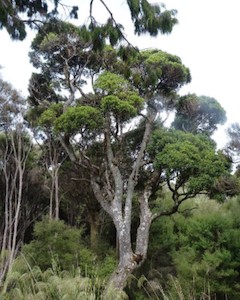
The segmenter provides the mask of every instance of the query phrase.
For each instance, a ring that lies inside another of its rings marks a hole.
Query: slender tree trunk
[[[90,232],[90,239],[91,247],[93,250],[97,250],[98,246],[98,240],[99,222],[99,212],[95,211],[89,211],[88,214],[89,214],[89,218]]]
[[[21,210],[23,194],[23,178],[25,170],[26,161],[28,157],[31,148],[31,144],[27,148],[23,146],[22,132],[20,126],[14,133],[10,132],[8,136],[6,136],[6,153],[4,163],[5,189],[5,219],[3,239],[1,247],[1,258],[3,258],[1,263],[0,276],[0,281],[3,281],[7,273],[11,268],[13,262],[16,256],[20,243],[18,234],[19,228],[19,222],[21,214]]]
[[[5,207],[4,212],[5,218],[4,231],[2,239],[1,252],[1,261],[3,262],[6,249],[7,245],[7,239],[9,227],[9,182],[7,174],[4,171],[5,175],[5,180],[6,178],[5,187]]]
[[[54,182],[55,198],[55,220],[59,220],[59,211],[60,207],[59,190],[59,177],[58,172],[60,167],[58,166],[57,166],[54,172]]]
[[[22,199],[23,181],[23,172],[24,172],[21,166],[19,166],[18,173],[19,173],[19,177],[18,179],[19,181],[17,201],[16,205],[16,209],[14,219],[13,234],[12,241],[11,254],[10,252],[9,265],[11,266],[14,259],[16,255],[16,251],[17,239],[18,228],[20,216],[21,210],[20,212]]]
[[[52,182],[51,183],[50,193],[49,206],[49,220],[52,220],[53,218],[53,206],[54,190],[54,182],[52,178],[51,179]]]

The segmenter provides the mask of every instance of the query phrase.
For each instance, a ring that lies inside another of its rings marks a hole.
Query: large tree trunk
[[[123,290],[125,287],[130,274],[136,269],[137,265],[133,258],[133,253],[126,253],[120,260],[118,265],[116,269],[111,276],[108,283],[107,288],[107,289],[112,288],[118,290]]]
[[[119,263],[116,269],[110,278],[106,289],[115,289],[121,291],[126,287],[127,281],[130,275],[143,263],[146,258],[148,248],[149,232],[152,220],[152,214],[148,206],[148,198],[150,194],[147,190],[142,196],[140,200],[140,221],[139,226],[137,231],[136,242],[136,248],[135,252],[132,251],[131,234],[131,222],[126,218],[121,222],[114,222],[117,230],[117,235],[119,238],[118,242],[119,246]]]
[[[132,169],[127,180],[123,178],[118,164],[116,164],[117,158],[112,148],[109,120],[106,121],[106,125],[105,138],[108,168],[107,170],[105,190],[100,186],[95,177],[95,174],[92,175],[91,184],[96,198],[104,210],[109,214],[113,221],[116,228],[118,241],[119,253],[119,262],[116,269],[111,276],[105,291],[105,295],[107,295],[109,290],[113,289],[119,291],[123,291],[127,283],[129,276],[142,264],[146,257],[147,253],[150,227],[152,220],[152,214],[150,210],[148,201],[152,194],[152,182],[147,183],[139,198],[140,209],[139,222],[136,239],[136,249],[134,254],[132,247],[131,234],[132,212],[132,203],[137,182],[138,182],[139,172],[143,162],[144,154],[147,144],[149,140],[153,122],[157,113],[149,110],[141,145],[138,154],[132,166]],[[113,179],[112,186],[110,179],[111,175]]]
[[[149,231],[152,219],[150,213],[146,216],[141,217],[140,222],[137,233],[136,245],[136,249],[135,254],[131,249],[131,245],[128,241],[130,238],[129,234],[126,238],[120,238],[119,243],[120,244],[119,251],[119,261],[118,265],[116,269],[111,276],[106,287],[104,294],[104,299],[109,299],[109,295],[112,295],[114,291],[117,293],[123,291],[127,284],[130,275],[143,263],[146,258],[148,247]],[[126,251],[123,250],[126,249]]]

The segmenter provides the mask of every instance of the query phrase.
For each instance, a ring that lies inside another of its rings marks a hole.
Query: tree
[[[176,113],[174,121],[172,124],[173,127],[177,129],[183,130],[187,132],[200,133],[204,133],[208,135],[212,135],[215,130],[217,129],[217,125],[225,123],[226,119],[226,114],[224,110],[221,106],[216,99],[204,96],[199,97],[194,94],[190,94],[185,96],[180,97],[178,102],[176,106]]]
[[[49,203],[49,218],[50,220],[54,218],[55,220],[59,220],[60,202],[60,190],[61,192],[59,181],[59,173],[63,163],[66,158],[66,156],[58,140],[53,138],[50,133],[46,138],[44,145],[41,145],[43,159],[45,163],[46,170],[50,177],[50,183],[48,187],[50,196]]]
[[[14,119],[18,119],[21,114],[21,110],[23,106],[24,102],[24,100],[16,90],[7,82],[5,82],[0,76],[0,113],[1,111],[0,120],[0,130],[2,131],[6,131],[13,125],[14,121]]]
[[[2,156],[2,170],[4,178],[5,188],[4,215],[4,230],[2,235],[1,252],[1,258],[2,266],[0,276],[0,281],[2,281],[8,271],[11,267],[20,247],[21,239],[19,235],[19,229],[20,225],[19,223],[21,216],[21,208],[23,200],[24,175],[27,161],[31,148],[31,144],[24,136],[21,126],[18,123],[18,129],[9,131],[2,139],[3,146],[1,147],[3,151]]]
[[[236,212],[239,208],[239,203],[237,199],[232,198],[227,203],[220,205],[216,203],[209,204],[204,201],[200,209],[195,211],[191,217],[176,216],[175,221],[175,234],[177,234],[177,242],[172,254],[177,270],[178,278],[182,285],[184,291],[196,297],[204,292],[210,297],[215,297],[218,299],[235,299],[239,297],[239,267],[240,261],[238,253],[239,241],[239,233],[238,228],[239,222],[236,217]]]
[[[119,263],[109,282],[109,286],[118,289],[123,289],[130,274],[143,263],[147,254],[150,225],[156,218],[176,212],[182,202],[199,193],[207,191],[217,177],[227,169],[224,158],[215,153],[215,145],[206,137],[195,137],[191,134],[179,133],[168,134],[173,145],[160,145],[162,138],[166,141],[168,135],[156,133],[149,147],[156,121],[162,111],[174,108],[177,100],[177,90],[191,79],[189,69],[184,66],[179,57],[157,50],[151,50],[138,52],[129,50],[129,46],[121,46],[115,49],[105,43],[101,52],[94,49],[94,40],[92,34],[84,27],[77,29],[67,24],[61,23],[48,31],[48,39],[40,31],[33,42],[34,53],[31,60],[41,71],[41,76],[48,78],[46,93],[43,98],[31,100],[39,114],[37,118],[42,125],[47,125],[57,136],[74,164],[88,173],[92,190],[96,198],[102,207],[109,215],[115,225],[118,243]],[[150,205],[157,191],[166,179],[173,194],[173,205],[166,211],[152,211]],[[138,228],[134,239],[131,230],[133,200],[138,199]],[[82,91],[87,77],[92,78],[94,94],[87,95]],[[172,146],[170,158],[165,166],[162,161],[168,154],[168,146]],[[58,94],[53,103],[49,94]],[[126,130],[134,121],[136,125],[130,130]],[[63,31],[70,26],[71,35]],[[177,136],[179,136],[179,142],[174,149]],[[75,47],[80,41],[82,48]],[[214,168],[209,167],[213,160]],[[65,93],[60,92],[64,87]],[[176,175],[178,181],[174,183]]]
[[[226,146],[225,150],[224,150],[229,157],[236,166],[236,170],[235,174],[238,179],[239,177],[239,164],[240,146],[240,124],[238,123],[234,123],[230,125],[227,132],[228,132],[229,141]]]
[[[0,141],[0,179],[1,183],[0,194],[0,201],[1,213],[0,218],[1,222],[0,239],[1,258],[0,275],[0,280],[3,281],[13,262],[17,254],[24,239],[26,231],[34,220],[39,216],[45,208],[44,198],[41,183],[41,174],[36,164],[36,149],[33,149],[33,144],[23,121],[23,116],[25,109],[24,100],[16,90],[14,90],[10,84],[0,78],[0,110],[1,114]]]
[[[92,254],[89,249],[87,250],[82,237],[82,230],[66,225],[63,221],[55,220],[50,220],[46,218],[35,224],[33,233],[34,239],[28,244],[23,246],[23,252],[26,256],[31,266],[37,266],[41,268],[41,270],[45,270],[51,267],[54,259],[55,262],[61,270],[72,270],[74,265],[75,267],[79,266],[84,269],[84,257],[89,266],[92,259]],[[81,252],[83,252],[82,258],[81,256]]]
[[[237,155],[235,156],[239,156],[240,148],[240,124],[238,123],[233,123],[228,129],[228,135],[230,139],[229,143],[228,144],[228,151],[229,149],[231,153]]]
[[[174,201],[173,210],[178,208],[180,203],[199,194],[209,194],[214,191],[213,187],[218,182],[215,180],[221,176],[228,175],[230,170],[231,165],[226,158],[221,152],[216,153],[215,147],[215,143],[206,136],[201,134],[195,135],[191,133],[185,133],[181,131],[171,130],[160,130],[154,132],[151,143],[149,147],[149,151],[155,158],[155,164],[156,168],[160,168],[164,174],[165,180],[169,188],[172,193],[172,197]],[[215,194],[211,195],[216,197],[218,191],[216,187]]]

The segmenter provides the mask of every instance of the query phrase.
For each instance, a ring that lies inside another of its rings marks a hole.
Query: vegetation
[[[157,49],[139,51],[125,38],[122,25],[118,24],[104,1],[100,1],[109,13],[109,17],[104,24],[99,24],[93,16],[94,1],[89,2],[90,14],[89,22],[78,27],[57,18],[62,3],[55,0],[53,10],[47,1],[0,1],[0,28],[5,27],[13,38],[22,40],[26,34],[25,24],[32,26],[38,24],[38,30],[31,46],[30,56],[31,62],[38,72],[32,74],[29,84],[29,98],[24,100],[5,80],[0,79],[0,183],[0,216],[1,220],[0,243],[1,248],[0,265],[1,298],[7,299],[151,299],[236,299],[240,296],[239,275],[240,269],[238,220],[240,183],[238,170],[233,174],[233,162],[239,154],[239,124],[234,124],[229,130],[230,142],[227,149],[217,150],[212,135],[219,125],[226,121],[225,112],[217,100],[207,96],[187,95],[179,97],[178,93],[180,88],[191,81],[190,70],[183,63],[179,57]],[[127,1],[136,33],[155,36],[159,33],[169,33],[177,22],[174,11],[168,11],[164,7],[150,4],[145,0]],[[164,114],[176,113],[170,128],[165,127]],[[77,18],[77,7],[73,6],[69,13]],[[85,92],[85,86],[91,86],[91,92]]]

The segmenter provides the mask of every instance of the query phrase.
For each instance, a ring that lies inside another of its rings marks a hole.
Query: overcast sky
[[[139,37],[134,35],[132,31],[129,12],[126,8],[126,0],[105,0],[114,14],[117,21],[124,24],[126,34],[131,43],[138,46],[140,49],[149,48],[157,48],[179,56],[184,64],[190,68],[192,76],[192,82],[183,88],[180,92],[181,94],[192,93],[213,97],[218,100],[227,112],[228,124],[217,132],[216,138],[220,147],[223,146],[226,139],[224,132],[227,125],[233,122],[240,122],[240,93],[239,89],[240,85],[239,79],[240,65],[240,44],[239,40],[240,20],[239,14],[240,8],[240,0],[169,0],[163,1],[166,5],[168,9],[175,8],[178,12],[177,17],[179,21],[170,35],[151,38],[147,36]],[[5,30],[0,30],[0,64],[3,68],[1,72],[3,79],[12,83],[15,88],[22,92],[23,95],[27,95],[27,87],[29,78],[33,69],[29,63],[28,54],[31,41],[35,34],[34,32],[30,32],[27,39],[23,42],[12,42]],[[66,1],[66,3],[74,2],[79,5],[79,20],[74,24],[79,24],[85,21],[88,14],[89,0]],[[100,19],[104,17],[104,9],[101,5],[97,5],[98,0],[95,0],[96,4],[94,8],[94,12]]]

